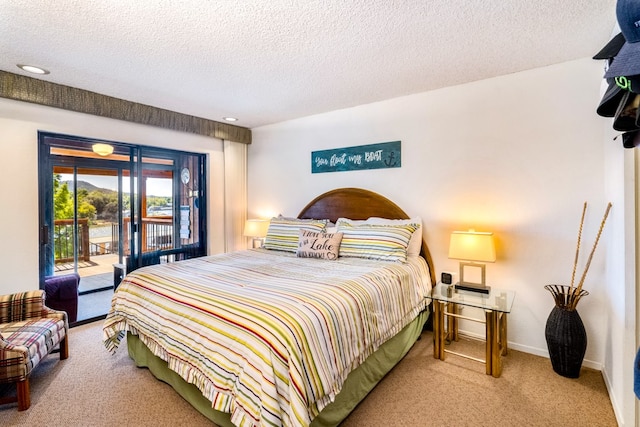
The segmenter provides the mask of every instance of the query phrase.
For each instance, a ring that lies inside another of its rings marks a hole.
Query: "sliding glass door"
[[[119,249],[121,227],[127,214],[128,196],[120,197],[129,182],[129,171],[124,169],[72,166],[54,164],[52,177],[53,185],[53,215],[52,228],[48,245],[53,255],[53,263],[48,263],[47,276],[74,273],[82,274],[78,290],[80,295],[92,295],[84,298],[79,306],[79,319],[87,319],[102,315],[110,299],[110,293],[102,291],[112,291],[114,284],[114,266],[123,263],[122,253]],[[91,298],[91,304],[84,303]],[[86,162],[76,162],[81,165]]]
[[[40,142],[40,276],[43,289],[47,277],[76,273],[80,276],[78,314],[77,323],[106,315],[112,294],[125,274],[142,266],[163,262],[171,262],[205,254],[205,220],[204,155],[159,149],[52,134],[40,133]],[[106,152],[97,152],[106,146]]]

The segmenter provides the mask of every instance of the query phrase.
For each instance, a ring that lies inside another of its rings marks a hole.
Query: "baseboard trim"
[[[605,369],[601,370],[604,382],[611,402],[618,426],[625,426],[623,415],[623,411],[621,407],[618,403],[615,398],[615,393],[613,392],[613,388],[610,380]]]
[[[528,346],[508,341],[508,348],[514,350],[539,356],[549,359],[550,357],[547,349],[543,349],[535,347]],[[602,371],[602,363],[596,362],[588,359],[584,359],[582,366],[596,370],[603,372]],[[459,333],[461,334],[475,339],[484,340],[484,335],[477,334],[466,331],[460,330]]]

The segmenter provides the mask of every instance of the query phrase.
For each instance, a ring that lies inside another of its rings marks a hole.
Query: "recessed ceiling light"
[[[233,117],[223,117],[223,118],[225,121],[234,122],[238,120],[237,118]]]
[[[50,73],[48,70],[38,67],[30,65],[17,64],[18,67],[25,71],[36,74],[45,75]]]

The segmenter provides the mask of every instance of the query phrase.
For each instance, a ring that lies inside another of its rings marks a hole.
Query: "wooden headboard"
[[[340,188],[321,194],[305,206],[297,217],[301,219],[328,219],[334,222],[341,217],[357,220],[363,220],[373,216],[391,219],[406,219],[410,218],[401,208],[384,196],[368,190],[356,188]],[[429,250],[423,237],[421,255],[427,262],[432,282],[435,286],[435,271]]]

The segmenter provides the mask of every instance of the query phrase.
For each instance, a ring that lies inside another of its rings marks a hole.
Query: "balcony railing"
[[[142,219],[141,233],[142,243],[142,253],[170,249],[174,248],[173,241],[173,216],[159,216],[157,217],[146,217]],[[129,244],[130,218],[124,218],[123,240],[124,254],[130,255]]]
[[[78,230],[79,236],[78,261],[90,261],[92,255],[117,254],[119,249],[119,228],[117,224],[111,224],[111,235],[97,238],[90,238],[90,226],[87,219],[78,219]],[[141,227],[142,239],[142,253],[164,250],[173,249],[173,217],[169,216],[151,217],[143,218]],[[74,259],[74,219],[54,220],[54,258],[56,264],[72,263]],[[130,218],[124,218],[123,237],[123,248],[125,257],[130,255]]]
[[[53,233],[54,245],[54,259],[56,264],[74,262],[74,219],[66,219],[64,220],[55,220]],[[78,254],[78,259],[84,261],[90,261],[89,226],[87,218],[78,220],[79,241]]]

